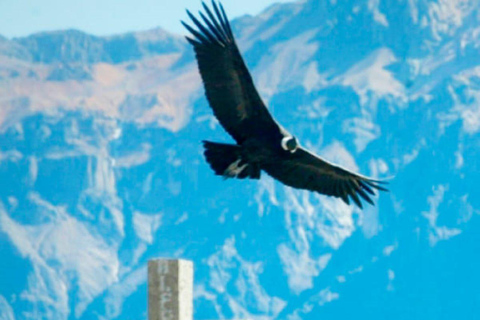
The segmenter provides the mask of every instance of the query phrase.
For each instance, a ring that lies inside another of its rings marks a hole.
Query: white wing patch
[[[241,159],[239,159],[234,162],[230,164],[224,172],[223,175],[226,177],[236,177],[247,167],[248,163],[246,163],[241,166],[239,166]]]

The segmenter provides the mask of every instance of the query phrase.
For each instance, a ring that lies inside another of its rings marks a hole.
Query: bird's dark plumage
[[[330,163],[302,148],[300,148],[287,159],[284,159],[280,165],[266,165],[263,168],[269,175],[287,185],[297,188],[305,189],[340,198],[349,205],[349,197],[353,200],[357,206],[362,207],[359,196],[368,202],[373,205],[373,201],[369,198],[374,195],[373,189],[388,191],[380,185],[384,182],[367,178]]]
[[[250,74],[245,64],[237,46],[223,7],[212,2],[213,12],[203,3],[206,14],[199,13],[204,23],[199,22],[188,10],[187,13],[199,31],[182,22],[195,38],[186,38],[192,44],[195,51],[199,69],[205,88],[206,95],[215,115],[226,130],[238,143],[245,142],[253,128],[267,129],[276,127],[276,124],[257,92]]]
[[[235,140],[237,145],[224,144],[204,141],[206,159],[217,175],[228,177],[258,179],[262,170],[281,182],[294,188],[305,189],[340,198],[349,205],[351,200],[362,209],[361,197],[371,204],[375,189],[387,191],[381,186],[384,182],[364,177],[332,164],[298,146],[296,139],[278,124],[272,117],[259,95],[234,39],[233,33],[222,5],[212,0],[212,10],[202,2],[205,13],[199,12],[202,22],[186,10],[196,29],[181,21],[193,37],[187,37],[188,42],[193,46],[209,104],[220,123]]]

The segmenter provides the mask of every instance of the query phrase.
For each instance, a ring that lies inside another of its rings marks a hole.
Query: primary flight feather
[[[229,178],[243,178],[259,179],[262,170],[274,178],[291,187],[308,190],[340,198],[349,205],[351,199],[358,206],[362,208],[360,197],[371,204],[375,189],[387,191],[381,184],[385,183],[365,177],[333,164],[299,146],[297,139],[288,132],[275,121],[263,102],[256,89],[251,76],[235,42],[233,33],[223,7],[212,0],[212,9],[203,3],[204,13],[199,12],[199,19],[186,10],[195,28],[181,21],[185,27],[193,36],[186,39],[193,46],[208,102],[220,123],[237,143],[236,145],[204,141],[206,159],[216,174]]]

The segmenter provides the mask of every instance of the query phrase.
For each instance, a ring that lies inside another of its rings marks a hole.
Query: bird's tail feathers
[[[216,175],[220,175],[226,178],[236,178],[243,179],[247,178],[256,179],[260,179],[260,168],[243,160],[241,156],[241,147],[237,145],[218,143],[207,141],[202,141],[205,149],[204,154],[208,163]]]

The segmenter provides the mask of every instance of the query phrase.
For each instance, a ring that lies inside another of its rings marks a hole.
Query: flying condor
[[[381,185],[386,182],[371,179],[330,163],[300,146],[296,138],[275,121],[263,102],[256,89],[250,74],[236,44],[232,30],[222,5],[212,0],[212,10],[203,3],[204,12],[199,12],[201,21],[187,10],[188,15],[197,29],[181,21],[193,37],[186,37],[194,49],[199,69],[204,85],[207,99],[216,117],[227,132],[233,137],[237,145],[203,141],[205,158],[215,173],[226,178],[259,179],[262,170],[279,181],[294,188],[304,189],[339,198],[349,205],[351,199],[358,207],[362,208],[361,198],[373,205],[372,197],[375,189],[388,191]]]

